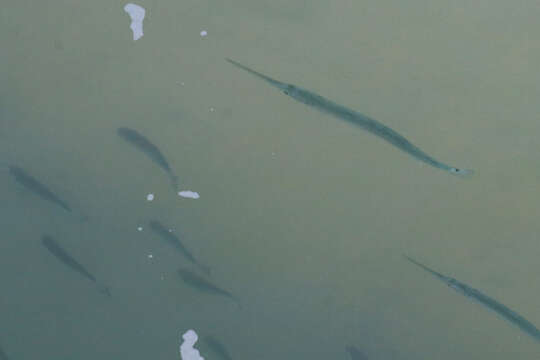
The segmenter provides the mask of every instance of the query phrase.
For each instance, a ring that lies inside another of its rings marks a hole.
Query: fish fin
[[[470,169],[457,168],[451,167],[449,170],[450,173],[454,175],[458,176],[462,178],[470,178],[474,174],[474,170]]]
[[[105,285],[98,285],[98,288],[99,292],[109,297],[112,297],[109,287]]]
[[[171,173],[170,176],[172,184],[173,187],[175,191],[178,191],[179,189],[179,177],[174,174]]]
[[[73,211],[69,205],[68,205],[64,202],[60,202],[60,206],[65,210],[68,212],[73,212]]]
[[[235,299],[236,302],[240,310],[244,309],[243,308],[243,306],[240,300],[239,299]]]
[[[238,298],[234,295],[230,295],[229,298],[236,303],[236,304],[241,311],[243,309],[243,305],[239,298]]]

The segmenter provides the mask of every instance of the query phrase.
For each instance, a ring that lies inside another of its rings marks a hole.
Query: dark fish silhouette
[[[42,235],[42,243],[45,248],[65,265],[82,275],[84,277],[95,283],[98,287],[99,291],[110,297],[111,295],[109,288],[106,286],[99,284],[94,276],[84,267],[62,248],[53,238],[48,235]]]
[[[198,262],[188,249],[183,245],[179,238],[160,222],[156,220],[151,220],[149,223],[151,230],[152,230],[168,243],[173,246],[178,250],[191,262],[199,267],[205,274],[210,275],[210,269],[209,267]]]
[[[124,127],[122,127],[117,129],[117,134],[123,139],[145,154],[164,170],[166,171],[169,176],[175,191],[178,190],[178,177],[174,173],[170,167],[168,162],[157,146],[152,143],[144,136],[138,132],[136,130]]]
[[[14,165],[10,165],[9,170],[10,174],[14,177],[16,181],[32,192],[33,192],[42,198],[56,204],[61,207],[68,212],[72,212],[72,210],[68,204],[62,200],[45,186],[35,178],[19,167]]]
[[[368,360],[368,356],[357,348],[351,345],[348,346],[346,346],[346,350],[349,354],[351,358],[351,360]]]
[[[493,311],[538,341],[540,341],[540,330],[536,328],[533,324],[511,309],[479,291],[453,278],[444,275],[433,270],[411,258],[404,255],[407,260],[433,275],[453,289],[472,300],[476,301],[485,307]]]
[[[281,90],[284,94],[289,96],[298,101],[325,113],[329,114],[358,126],[367,131],[383,139],[403,151],[411,155],[417,159],[432,166],[449,172],[454,175],[465,176],[471,175],[473,171],[469,169],[456,168],[440,162],[427,154],[394,130],[379,122],[378,121],[332,101],[310,91],[291,84],[284,83],[271,78],[250,68],[230,59],[225,59],[230,63],[264,80],[271,85]]]
[[[228,298],[234,301],[241,307],[241,304],[238,298],[237,298],[231,293],[216,286],[208,281],[202,277],[184,268],[179,268],[178,272],[183,281],[187,284],[199,291],[206,293],[220,296]]]
[[[224,345],[214,337],[210,335],[203,338],[203,342],[215,353],[225,360],[231,360],[233,359]]]

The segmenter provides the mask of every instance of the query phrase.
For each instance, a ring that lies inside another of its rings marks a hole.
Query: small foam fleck
[[[191,191],[187,190],[183,191],[178,192],[178,195],[185,198],[198,199],[200,198],[200,195],[196,192]]]
[[[143,22],[145,15],[145,9],[138,5],[129,3],[124,6],[124,11],[130,16],[131,20],[130,28],[132,29],[133,35],[133,40],[135,41],[139,39],[143,36]]]
[[[205,360],[200,354],[198,350],[194,346],[198,340],[198,336],[195,331],[190,329],[182,335],[183,341],[180,346],[180,354],[182,360]]]

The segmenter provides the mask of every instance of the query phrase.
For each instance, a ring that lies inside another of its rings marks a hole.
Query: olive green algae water
[[[200,1],[138,1],[146,10],[143,37],[134,42],[122,2],[7,1],[0,9],[0,162],[25,169],[87,220],[82,221],[30,192],[10,177],[7,165],[0,178],[2,201],[0,222],[1,348],[10,359],[42,358],[111,359],[178,359],[178,334],[192,327],[202,336],[215,336],[235,359],[349,359],[346,346],[353,346],[371,359],[539,359],[539,343],[403,260],[403,254],[476,288],[540,326],[538,266],[539,167],[538,162],[540,51],[532,35],[540,32],[537,3],[412,1]],[[452,176],[419,161],[361,129],[303,105],[224,61],[227,57],[281,81],[294,84],[383,123],[441,162],[475,170],[468,180]],[[197,274],[241,300],[241,309],[231,300],[196,291],[178,277],[178,268],[198,269],[150,231],[151,219],[167,225],[197,259],[212,269],[211,275]],[[172,192],[170,176],[145,155],[131,148],[115,133],[121,126],[137,130],[158,147],[179,180],[179,189],[199,192],[200,200],[183,199]],[[45,233],[57,240],[111,290],[112,298],[104,297],[86,279],[60,265],[39,242]]]

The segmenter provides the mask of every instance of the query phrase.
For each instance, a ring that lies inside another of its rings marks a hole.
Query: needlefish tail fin
[[[235,302],[239,309],[240,310],[244,309],[243,308],[243,305],[241,301],[237,297],[233,296],[231,299]]]
[[[243,308],[243,304],[241,300],[235,295],[229,292],[228,292],[224,291],[226,292],[220,293],[229,299],[233,302],[238,306],[239,310],[242,310]]]
[[[78,219],[81,223],[85,223],[89,221],[90,219],[90,218],[87,214],[80,211],[77,211],[73,212],[74,216],[78,218]]]
[[[174,191],[178,191],[179,189],[179,177],[176,175],[172,173],[169,174]]]
[[[58,200],[58,204],[65,210],[69,212],[73,212],[72,208],[66,203],[62,201]]]
[[[459,177],[464,178],[470,178],[474,174],[474,170],[470,169],[459,168],[451,167],[449,170],[450,173]]]
[[[108,286],[102,284],[98,284],[98,288],[99,292],[107,296],[108,297],[112,297],[110,290]]]

